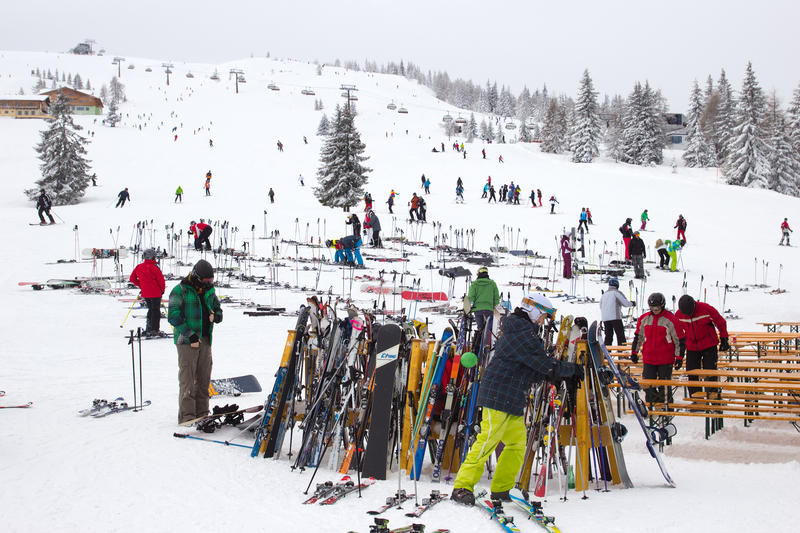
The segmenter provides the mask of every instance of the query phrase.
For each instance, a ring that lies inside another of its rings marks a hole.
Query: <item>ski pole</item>
[[[139,409],[139,411],[143,409],[143,396],[142,373],[142,349],[141,328],[137,329],[139,360]],[[138,411],[135,408],[134,411]]]
[[[134,330],[130,330],[129,342],[128,342],[131,347],[132,374],[133,390],[133,400],[134,407],[136,404],[137,395],[136,384],[135,368],[134,339]]]
[[[130,307],[123,321],[120,325],[119,327],[123,329],[124,325],[132,311],[133,308],[138,301],[139,299],[139,295],[137,295]]]
[[[226,446],[230,446],[241,447],[249,449],[253,448],[251,446],[233,443],[229,441],[225,441],[212,439],[185,434],[175,433],[172,435],[177,438],[185,439],[189,439],[202,441],[222,444]]]

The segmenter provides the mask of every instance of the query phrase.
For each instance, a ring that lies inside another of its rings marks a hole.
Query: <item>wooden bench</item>
[[[779,321],[777,322],[759,322],[758,324],[766,327],[767,332],[777,332],[782,327],[788,327],[790,332],[796,333],[800,332],[800,322],[793,322]]]

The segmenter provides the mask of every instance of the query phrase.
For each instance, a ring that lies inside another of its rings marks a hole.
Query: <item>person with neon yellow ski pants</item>
[[[478,435],[456,477],[451,500],[466,505],[474,505],[474,487],[483,474],[485,463],[500,442],[504,443],[491,484],[492,499],[509,500],[509,491],[514,486],[517,475],[523,462],[526,445],[526,430],[523,415],[529,391],[534,382],[547,381],[558,384],[565,380],[569,387],[577,387],[577,382],[583,378],[582,369],[574,364],[549,357],[544,350],[537,332],[547,317],[554,317],[555,310],[549,300],[541,294],[534,294],[523,297],[520,307],[503,320],[502,333],[497,342],[494,356],[484,370],[478,394],[477,403],[482,409],[481,431]]]

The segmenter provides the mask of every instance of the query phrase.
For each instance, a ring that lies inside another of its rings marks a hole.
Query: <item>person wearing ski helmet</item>
[[[492,499],[509,500],[509,490],[514,487],[517,475],[524,460],[527,432],[523,416],[531,385],[546,380],[558,386],[565,381],[571,394],[583,378],[583,371],[578,365],[547,356],[538,333],[545,320],[554,317],[555,311],[550,301],[541,294],[524,295],[520,305],[502,321],[502,333],[496,343],[494,356],[484,368],[476,404],[482,408],[481,430],[459,469],[450,499],[465,505],[474,505],[474,487],[483,475],[485,463],[500,442],[504,443],[491,483]]]
[[[216,295],[214,287],[214,269],[209,262],[201,259],[194,266],[190,274],[181,280],[172,290],[169,297],[168,321],[174,329],[174,342],[178,353],[179,375],[179,409],[178,414],[179,424],[208,414],[209,399],[208,392],[213,361],[211,349],[214,325],[222,321],[223,315],[219,299]]]
[[[601,319],[605,333],[604,344],[609,347],[613,342],[614,333],[616,333],[617,341],[618,345],[626,345],[626,340],[624,326],[622,320],[621,307],[632,307],[633,303],[628,300],[619,290],[619,282],[617,278],[610,278],[608,282],[608,288],[603,294],[600,299]]]
[[[641,315],[638,319],[631,350],[631,360],[634,364],[638,363],[640,351],[642,355],[643,368],[642,379],[671,379],[673,366],[676,370],[681,368],[686,347],[682,325],[666,307],[666,301],[663,294],[655,292],[648,297],[649,311]],[[664,387],[646,389],[646,401],[650,403],[661,403],[665,402]]]
[[[476,325],[476,332],[473,338],[473,352],[478,353],[480,348],[485,326],[489,318],[493,315],[495,307],[500,303],[500,295],[496,282],[489,278],[488,268],[484,265],[478,269],[476,279],[471,283],[468,291],[467,298],[469,305],[469,310],[474,314]]]
[[[685,294],[678,301],[678,310],[675,314],[678,321],[682,324],[686,342],[686,370],[703,369],[717,370],[718,351],[726,351],[730,349],[726,319],[710,304],[694,300],[692,296]],[[709,396],[718,395],[719,389],[706,387],[706,392]],[[703,390],[698,387],[688,387],[690,397]],[[710,376],[705,381],[717,381],[718,377]],[[690,375],[689,380],[696,381],[699,377]]]
[[[139,288],[141,292],[140,297],[144,299],[148,309],[145,336],[157,336],[160,332],[161,304],[162,296],[165,291],[165,279],[156,261],[157,257],[157,251],[151,248],[144,251],[142,255],[143,261],[132,270],[129,281]]]
[[[207,251],[212,249],[209,239],[213,230],[210,225],[203,223],[202,218],[200,223],[195,222],[194,220],[190,222],[190,227],[188,233],[194,235],[194,246],[197,251],[202,251],[204,246]]]

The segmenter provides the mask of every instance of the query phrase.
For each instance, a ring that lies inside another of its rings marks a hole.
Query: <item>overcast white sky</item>
[[[69,2],[30,0],[5,6],[0,21],[0,50],[62,51],[85,38],[92,38],[110,53],[176,61],[222,62],[270,52],[272,56],[327,62],[339,59],[410,60],[425,69],[439,70],[483,84],[488,79],[510,85],[516,95],[525,83],[532,89],[546,83],[549,89],[574,95],[583,69],[588,67],[599,92],[628,94],[636,80],[648,80],[663,91],[673,110],[683,110],[693,78],[703,82],[710,72],[716,81],[723,67],[738,91],[747,60],[751,60],[764,90],[776,89],[785,104],[800,81],[798,29],[800,2],[789,0],[607,0],[517,1],[429,0],[382,1],[378,0],[231,1],[185,0],[73,0]]]

